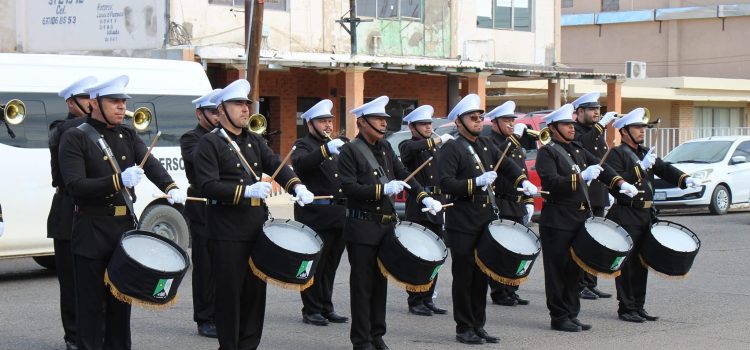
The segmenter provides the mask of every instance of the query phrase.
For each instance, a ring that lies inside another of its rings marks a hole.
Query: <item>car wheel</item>
[[[56,268],[55,256],[53,255],[47,255],[45,256],[34,256],[33,259],[40,266],[50,270],[55,270]]]
[[[153,205],[145,210],[141,217],[140,223],[142,230],[149,231],[171,240],[185,250],[189,248],[189,230],[186,221],[180,212],[171,206],[165,205]]]
[[[731,201],[731,196],[728,189],[723,185],[717,185],[712,194],[709,209],[712,214],[721,215],[726,214],[729,208]]]

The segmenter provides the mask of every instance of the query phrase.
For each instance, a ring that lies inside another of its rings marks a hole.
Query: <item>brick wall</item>
[[[679,128],[686,128],[694,126],[694,106],[692,101],[674,101],[671,103],[670,118],[670,127]]]

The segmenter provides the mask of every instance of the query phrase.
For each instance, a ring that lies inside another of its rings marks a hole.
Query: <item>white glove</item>
[[[494,171],[488,171],[479,176],[475,178],[476,185],[479,187],[486,186],[491,184],[496,180],[498,176],[496,172]]]
[[[123,183],[126,187],[135,187],[142,179],[144,175],[144,170],[137,166],[131,166],[123,171],[121,174],[121,178]]]
[[[447,133],[440,136],[441,143],[444,143],[450,140],[453,140],[454,138],[451,134]]]
[[[294,188],[297,199],[298,197],[297,204],[302,207],[306,204],[307,204],[311,203],[314,199],[314,194],[308,190],[307,190],[306,186],[299,184],[294,187]]]
[[[538,188],[529,181],[528,180],[524,180],[521,185],[524,194],[528,196],[533,196],[537,194],[538,192]]]
[[[687,187],[692,188],[700,187],[701,185],[701,183],[691,177],[687,177],[685,180]]]
[[[599,165],[591,165],[585,169],[581,172],[581,176],[582,176],[584,181],[589,181],[598,178],[598,177],[603,170],[603,168]]]
[[[609,202],[609,207],[613,206],[615,202],[615,197],[610,194],[608,194]]]
[[[0,222],[0,236],[1,238],[4,233],[4,222]]]
[[[330,140],[332,141],[327,142],[326,146],[329,152],[329,153],[338,155],[339,153],[339,148],[345,144],[346,143],[342,140],[337,138],[335,139]]]
[[[392,180],[385,184],[384,189],[384,194],[388,196],[397,194],[403,191],[404,187],[410,189],[411,187],[406,182],[399,180]]]
[[[516,123],[514,126],[513,130],[513,134],[514,134],[520,138],[523,134],[527,128],[527,125],[523,123]]]
[[[608,112],[603,116],[601,117],[598,123],[603,127],[605,127],[610,123],[615,120],[617,113],[615,112]]]
[[[627,195],[628,197],[632,198],[638,194],[638,189],[634,186],[633,185],[626,182],[623,182],[620,187],[620,191],[619,192]]]
[[[185,204],[185,203],[187,199],[187,193],[183,190],[176,188],[172,188],[174,189],[169,190],[167,194],[169,196],[167,200],[170,204],[174,204],[176,203],[181,204]]]
[[[263,199],[267,198],[270,194],[272,190],[272,185],[270,182],[266,182],[257,182],[249,186],[245,186],[244,198],[254,198]]]
[[[639,165],[643,170],[647,170],[651,168],[655,163],[657,157],[654,153],[654,148],[650,148],[646,155],[645,156],[640,162],[639,160]]]
[[[427,208],[430,214],[435,215],[442,210],[442,203],[430,197],[427,197],[422,200],[422,204]]]
[[[534,204],[528,203],[530,204],[526,204],[525,206],[529,220],[533,216],[535,209]]]

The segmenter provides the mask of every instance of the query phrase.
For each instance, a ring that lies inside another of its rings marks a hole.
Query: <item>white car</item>
[[[671,164],[701,182],[703,186],[692,189],[681,189],[657,177],[654,184],[654,202],[657,207],[662,208],[684,206],[707,206],[712,214],[724,215],[732,204],[747,203],[750,199],[750,142],[750,136],[718,136],[691,140],[679,145],[662,159]]]

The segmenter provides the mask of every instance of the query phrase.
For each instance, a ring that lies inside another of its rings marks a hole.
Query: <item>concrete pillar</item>
[[[486,108],[486,85],[487,79],[490,73],[486,72],[475,73],[467,74],[467,93],[469,94],[473,93],[480,96],[481,103],[481,107],[484,111]]]
[[[353,66],[345,68],[346,110],[340,114],[346,118],[346,136],[352,140],[358,132],[358,129],[356,125],[356,117],[349,112],[356,107],[362,105],[364,101],[364,89],[365,83],[364,78],[364,74],[370,67]]]
[[[561,107],[561,97],[560,84],[560,80],[556,78],[557,79],[548,79],[547,104],[547,108],[550,109],[555,110]]]
[[[622,87],[623,79],[607,79],[603,81],[607,84],[607,111],[614,111],[619,113],[623,113],[622,108]],[[611,123],[607,126],[606,135],[606,141],[609,147],[612,147],[620,144],[620,136],[618,131],[613,127],[613,123]]]
[[[694,107],[693,101],[672,101],[671,105],[670,116],[671,127],[676,128],[690,128],[695,126]]]

